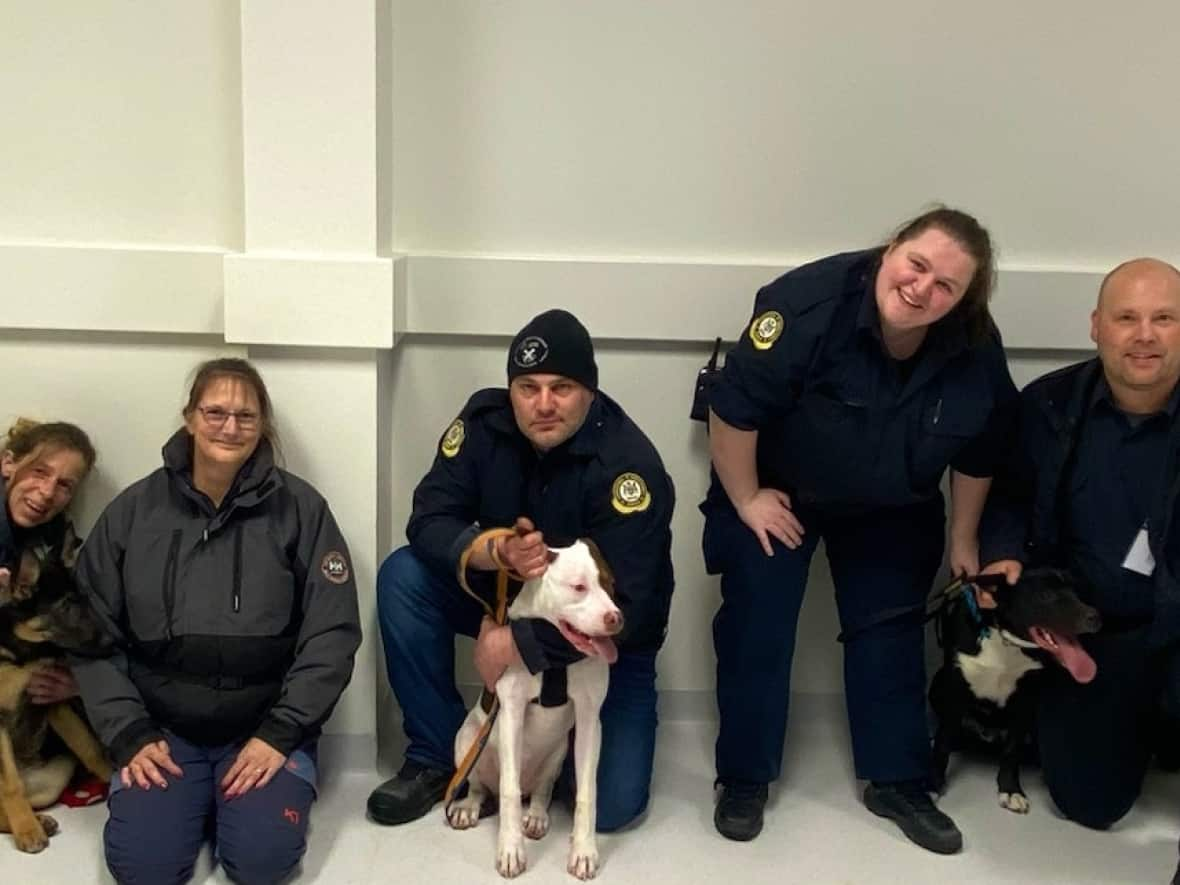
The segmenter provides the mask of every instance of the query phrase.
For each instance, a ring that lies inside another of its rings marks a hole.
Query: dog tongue
[[[616,646],[612,639],[608,637],[592,637],[590,641],[595,653],[602,657],[609,664],[615,664],[618,654]]]
[[[1038,646],[1052,654],[1077,682],[1084,684],[1094,680],[1097,668],[1095,662],[1074,637],[1056,633],[1047,629],[1041,628],[1032,631],[1032,637]]]

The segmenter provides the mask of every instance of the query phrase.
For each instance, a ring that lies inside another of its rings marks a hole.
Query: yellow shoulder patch
[[[645,482],[638,473],[628,472],[620,475],[615,479],[612,485],[612,505],[617,512],[626,515],[646,510],[651,502],[651,495]]]
[[[767,311],[758,316],[752,321],[749,331],[749,336],[755,348],[759,350],[767,350],[775,343],[780,336],[784,328],[784,318],[778,311]]]
[[[453,459],[460,451],[465,438],[465,426],[461,418],[456,418],[448,428],[443,436],[440,447],[441,454],[445,457]]]

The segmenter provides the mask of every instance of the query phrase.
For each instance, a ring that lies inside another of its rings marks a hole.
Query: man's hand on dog
[[[1010,587],[1019,581],[1023,567],[1022,563],[1016,560],[999,560],[988,564],[978,574],[1003,574],[1007,583]],[[995,609],[997,605],[994,595],[991,591],[978,587],[974,587],[977,602],[980,608],[987,609]]]
[[[30,677],[27,687],[27,692],[32,703],[40,705],[54,704],[71,699],[79,694],[79,689],[71,671],[66,667],[59,665],[47,665],[33,672]]]
[[[494,691],[495,685],[508,667],[521,661],[512,636],[511,629],[507,626],[498,626],[490,617],[484,617],[481,623],[479,635],[476,642],[473,659],[482,681],[489,691]]]
[[[168,745],[164,739],[147,744],[141,748],[121,771],[121,779],[124,786],[129,788],[134,783],[144,790],[149,790],[153,783],[162,789],[167,789],[168,784],[161,770],[179,778],[183,778],[183,772],[171,757]]]
[[[775,537],[791,550],[801,546],[804,531],[803,527],[793,512],[789,495],[781,490],[770,488],[761,488],[750,498],[738,505],[736,509],[743,523],[753,531],[767,556],[774,556],[770,538]]]
[[[238,754],[233,764],[220,783],[226,799],[232,799],[245,794],[251,790],[261,788],[269,783],[286,762],[287,757],[260,738],[255,737],[247,741]]]
[[[536,530],[534,524],[527,518],[522,516],[517,519],[514,526],[515,536],[505,536],[495,539],[496,550],[501,562],[526,580],[539,577],[544,573],[549,561],[549,552],[541,532]]]

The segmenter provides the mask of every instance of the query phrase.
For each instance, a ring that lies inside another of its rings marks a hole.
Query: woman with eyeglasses
[[[354,578],[347,546],[323,497],[306,482],[275,465],[276,437],[270,398],[259,372],[244,359],[216,359],[199,366],[183,414],[184,424],[163,447],[164,465],[120,494],[103,513],[81,553],[77,577],[117,642],[114,655],[74,666],[89,716],[116,765],[104,842],[107,864],[119,883],[187,881],[205,837],[212,833],[220,861],[233,882],[278,882],[293,872],[303,855],[310,807],[315,795],[315,740],[350,678],[361,635]]]

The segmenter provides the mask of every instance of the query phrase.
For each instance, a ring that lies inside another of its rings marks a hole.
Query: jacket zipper
[[[243,537],[242,526],[239,524],[235,526],[232,595],[232,610],[236,613],[240,612],[241,600],[242,566],[242,553]]]
[[[173,531],[164,573],[165,584],[164,589],[165,626],[166,639],[173,639],[173,623],[178,567],[179,550],[183,532],[178,529]]]

